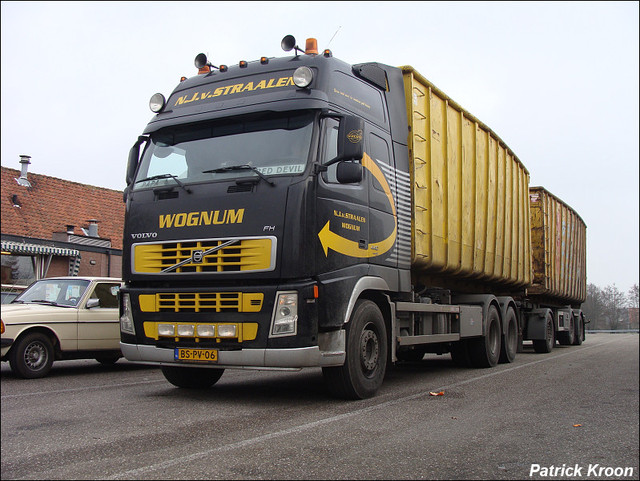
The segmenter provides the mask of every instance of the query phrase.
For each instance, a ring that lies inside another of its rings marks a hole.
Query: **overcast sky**
[[[279,46],[283,35],[293,34],[302,46],[306,37],[316,37],[320,48],[330,47],[336,57],[351,63],[375,61],[396,66],[410,65],[496,132],[509,145],[530,172],[532,186],[542,185],[576,209],[587,224],[587,281],[602,287],[613,284],[625,292],[639,279],[638,167],[639,161],[639,55],[638,2],[185,2],[1,2],[1,165],[20,170],[19,154],[31,155],[31,172],[123,191],[127,152],[152,116],[147,100],[157,91],[168,97],[182,76],[195,76],[194,57],[201,52],[206,53],[214,65],[286,55]]]

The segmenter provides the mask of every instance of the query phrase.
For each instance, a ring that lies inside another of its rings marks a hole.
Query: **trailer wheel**
[[[487,311],[486,335],[479,338],[473,338],[468,340],[469,355],[472,366],[482,368],[495,366],[498,362],[500,357],[502,333],[500,323],[500,318],[497,308],[492,304]]]
[[[162,366],[162,372],[166,379],[172,384],[180,388],[197,389],[205,389],[210,387],[216,383],[223,375],[224,369],[201,368],[185,367]]]
[[[27,379],[42,378],[49,374],[54,360],[55,354],[53,345],[49,337],[43,333],[39,332],[31,332],[20,338],[12,348],[9,354],[9,362],[12,370],[17,376]]]
[[[582,314],[579,315],[577,321],[575,324],[575,332],[573,344],[576,345],[581,345],[584,340],[584,320]]]
[[[535,352],[540,353],[549,353],[553,348],[555,344],[555,332],[553,320],[552,316],[549,312],[545,319],[545,340],[534,340],[533,345]]]
[[[513,308],[509,307],[507,311],[505,320],[506,328],[506,332],[502,338],[502,342],[500,356],[500,363],[510,363],[514,361],[518,350],[519,337],[518,328],[518,322],[516,314]]]
[[[387,356],[387,339],[385,323],[381,311],[374,302],[367,300],[359,300],[355,306],[353,314],[346,328],[346,358],[343,366],[323,368],[323,376],[328,389],[334,396],[347,399],[361,399],[372,397],[378,390],[382,384],[386,370]]]

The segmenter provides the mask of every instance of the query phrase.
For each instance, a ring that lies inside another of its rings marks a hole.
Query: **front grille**
[[[261,310],[264,297],[264,293],[222,292],[213,293],[174,293],[140,294],[139,299],[141,312],[242,312],[257,312]]]
[[[176,273],[180,274],[252,272],[269,271],[275,269],[275,255],[276,239],[272,237],[261,238],[193,240],[181,242],[174,242],[139,244],[133,245],[133,269],[135,273],[168,274]]]

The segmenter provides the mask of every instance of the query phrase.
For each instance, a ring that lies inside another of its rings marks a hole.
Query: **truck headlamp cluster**
[[[294,72],[293,77],[293,81],[296,86],[300,88],[304,88],[308,87],[311,83],[313,79],[313,72],[309,67],[303,66],[298,68]]]
[[[164,108],[166,101],[165,97],[160,93],[155,93],[151,98],[149,102],[149,106],[153,113],[158,113]]]
[[[270,337],[276,337],[294,335],[297,333],[297,327],[298,313],[297,309],[298,301],[298,295],[296,291],[290,292],[281,292],[277,294],[276,302],[273,313]]]
[[[122,295],[122,314],[120,317],[120,328],[121,332],[130,334],[135,335],[135,330],[133,320],[131,304],[130,300],[130,296],[127,292]]]

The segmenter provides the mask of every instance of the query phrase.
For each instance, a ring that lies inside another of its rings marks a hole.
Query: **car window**
[[[99,308],[118,308],[118,297],[117,297],[120,286],[119,284],[111,283],[98,283],[90,297],[90,299],[97,299],[100,301]]]
[[[49,303],[54,305],[71,306],[76,306],[89,284],[89,281],[80,279],[43,279],[35,282],[18,297],[13,302],[34,303]]]

